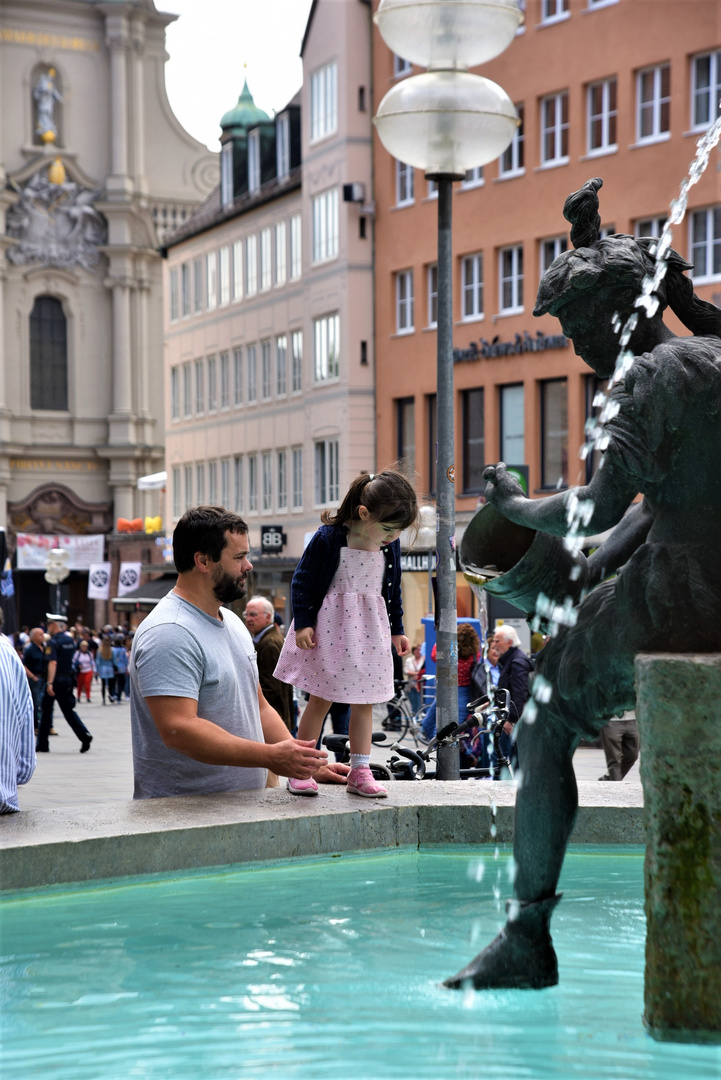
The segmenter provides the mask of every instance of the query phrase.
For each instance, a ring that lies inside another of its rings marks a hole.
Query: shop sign
[[[431,568],[431,554],[427,552],[415,553],[401,555],[401,570],[404,572],[414,572],[429,571]]]
[[[261,527],[261,551],[265,554],[278,554],[282,552],[284,547],[287,542],[287,537],[281,526],[265,525]]]
[[[541,352],[553,349],[560,349],[567,348],[570,340],[562,334],[558,335],[547,335],[538,330],[533,337],[527,330],[521,334],[517,333],[513,341],[505,342],[499,341],[497,337],[491,342],[482,337],[478,342],[472,341],[466,349],[453,348],[453,363],[459,363],[520,354]]]

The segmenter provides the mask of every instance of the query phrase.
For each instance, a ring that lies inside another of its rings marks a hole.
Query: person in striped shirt
[[[19,811],[18,786],[28,783],[35,771],[36,763],[33,704],[24,667],[10,640],[0,632],[0,815]],[[0,631],[2,627],[2,613],[0,609]]]

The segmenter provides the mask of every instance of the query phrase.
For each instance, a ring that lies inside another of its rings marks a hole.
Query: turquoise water
[[[644,920],[642,902],[642,855],[638,849],[581,849],[569,852],[561,881],[565,894],[552,923],[560,961],[561,985],[542,992],[504,991],[463,996],[440,988],[442,978],[456,971],[494,934],[501,920],[494,894],[508,896],[509,852],[495,859],[493,848],[457,848],[356,855],[239,868],[231,872],[170,876],[58,892],[18,894],[4,903],[1,922],[0,1009],[3,1019],[2,1080],[166,1080],[246,1080],[338,1080],[345,1077],[522,1080],[713,1080],[721,1077],[720,1048],[654,1043],[642,1026]]]

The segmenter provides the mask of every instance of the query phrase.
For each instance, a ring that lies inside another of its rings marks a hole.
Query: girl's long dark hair
[[[365,506],[369,512],[371,521],[397,524],[402,530],[417,524],[418,510],[417,498],[413,487],[407,478],[400,471],[388,468],[377,474],[362,473],[353,480],[338,510],[334,512],[326,509],[321,516],[322,522],[327,525],[350,525],[352,521],[359,519],[359,506]]]

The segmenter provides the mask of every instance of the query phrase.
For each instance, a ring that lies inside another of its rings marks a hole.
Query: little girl
[[[388,791],[374,779],[369,768],[372,727],[372,705],[390,700],[394,693],[391,642],[401,657],[409,653],[409,640],[403,633],[401,596],[400,533],[417,522],[417,498],[411,485],[401,473],[388,469],[376,475],[365,473],[355,479],[336,514],[326,511],[320,516],[323,523],[307,546],[292,578],[291,595],[294,616],[275,670],[275,677],[309,692],[310,697],[302,717],[297,736],[300,740],[317,740],[332,702],[347,702],[352,705],[349,732],[351,770],[347,779],[347,791],[365,797],[386,797]],[[288,779],[288,789],[294,795],[315,796],[319,790],[313,778],[306,780]]]

